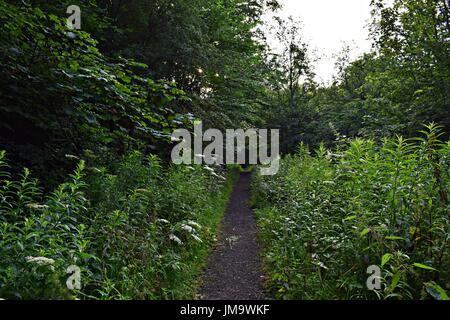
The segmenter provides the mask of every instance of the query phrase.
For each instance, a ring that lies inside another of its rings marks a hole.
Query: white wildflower
[[[31,263],[35,263],[43,265],[50,265],[55,263],[55,261],[53,259],[44,257],[36,257],[28,256],[25,258],[27,262]]]
[[[201,238],[194,234],[191,234],[192,237],[198,242],[202,243],[203,241],[202,242]]]
[[[96,173],[102,173],[103,171],[96,167],[93,167],[89,169]]]
[[[150,190],[141,188],[142,189],[136,189],[135,192],[140,193],[146,193],[148,194],[152,192]]]
[[[64,156],[68,159],[73,160],[79,160],[81,159],[77,156],[69,154],[67,154]]]
[[[42,210],[50,208],[46,205],[42,205],[34,203],[30,204],[27,204],[27,207],[31,209],[38,210]]]
[[[319,260],[319,255],[315,253],[311,256],[313,260],[312,262],[316,265],[319,266],[324,269],[328,269],[328,268],[324,263]]]
[[[183,243],[178,237],[173,234],[170,234],[169,237],[169,239],[179,244],[180,245],[184,244]]]
[[[184,224],[182,226],[181,224],[181,229],[190,233],[194,232],[194,228],[191,226]]]
[[[51,267],[53,271],[53,267],[52,265],[56,262],[53,259],[44,257],[36,257],[28,256],[24,259],[26,259],[27,263],[34,263],[41,266],[51,266]]]
[[[202,227],[201,225],[194,221],[190,220],[186,223],[189,225],[196,228],[201,229]]]
[[[164,219],[157,219],[157,223],[158,222],[165,224],[170,224],[170,222],[168,220]]]
[[[317,262],[312,262],[324,269],[328,270],[328,266],[327,268],[324,263],[320,261],[315,261]]]

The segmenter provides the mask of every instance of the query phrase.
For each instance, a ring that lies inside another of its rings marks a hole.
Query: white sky
[[[352,58],[357,58],[361,53],[370,51],[371,47],[371,43],[367,26],[371,19],[370,8],[370,0],[280,0],[284,7],[276,15],[286,18],[289,16],[300,19],[303,23],[303,33],[305,40],[309,45],[311,50],[317,50],[317,56],[322,57],[321,60],[315,63],[315,71],[317,75],[317,80],[327,82],[331,80],[335,72],[335,60],[333,56],[341,51],[345,44],[352,46]],[[278,45],[274,40],[268,40],[274,48]]]

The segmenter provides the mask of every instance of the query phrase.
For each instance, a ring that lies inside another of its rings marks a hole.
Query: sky
[[[309,45],[311,49],[316,50],[317,56],[322,57],[314,66],[318,81],[327,83],[332,80],[335,70],[335,59],[333,56],[341,51],[345,44],[352,46],[352,58],[355,59],[364,52],[369,52],[371,48],[371,42],[369,39],[369,32],[367,25],[370,21],[370,0],[280,0],[284,7],[277,15],[286,18],[290,16],[300,19],[303,23],[303,33],[305,40]],[[269,42],[273,48],[277,47],[276,41],[269,37]],[[268,16],[265,19],[270,20]]]

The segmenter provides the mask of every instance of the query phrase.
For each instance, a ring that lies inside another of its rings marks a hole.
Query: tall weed
[[[279,299],[410,299],[429,298],[444,299],[449,288],[450,253],[449,249],[450,231],[449,215],[450,211],[449,142],[440,141],[439,127],[430,124],[422,133],[423,137],[411,140],[401,138],[385,139],[380,146],[375,141],[358,139],[340,145],[333,151],[320,147],[312,156],[306,146],[300,146],[296,155],[288,156],[283,160],[280,173],[273,177],[256,176],[253,181],[253,201],[256,205],[261,237],[266,244],[265,257],[267,269],[271,276],[269,285]],[[369,276],[367,270],[372,264],[381,268],[382,290],[368,290],[366,283]]]

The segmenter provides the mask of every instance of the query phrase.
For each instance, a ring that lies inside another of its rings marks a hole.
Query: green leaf
[[[412,265],[418,268],[434,271],[439,271],[434,268],[420,263],[419,263],[415,263]]]
[[[382,267],[392,258],[392,254],[388,253],[387,253],[383,255],[381,263],[381,267]]]
[[[450,300],[447,294],[443,288],[438,285],[434,282],[427,282],[429,283],[425,283],[426,289],[426,290],[434,299],[439,300]]]
[[[388,236],[384,239],[391,240],[404,240],[404,238],[397,236]]]
[[[122,79],[125,83],[130,83],[131,82],[131,78],[128,76],[123,76]]]
[[[367,228],[365,229],[361,232],[359,236],[362,238],[363,237],[369,233],[371,231],[369,230],[371,229]]]
[[[393,292],[397,286],[400,280],[400,274],[398,271],[394,276],[392,280],[391,287],[391,291]]]

